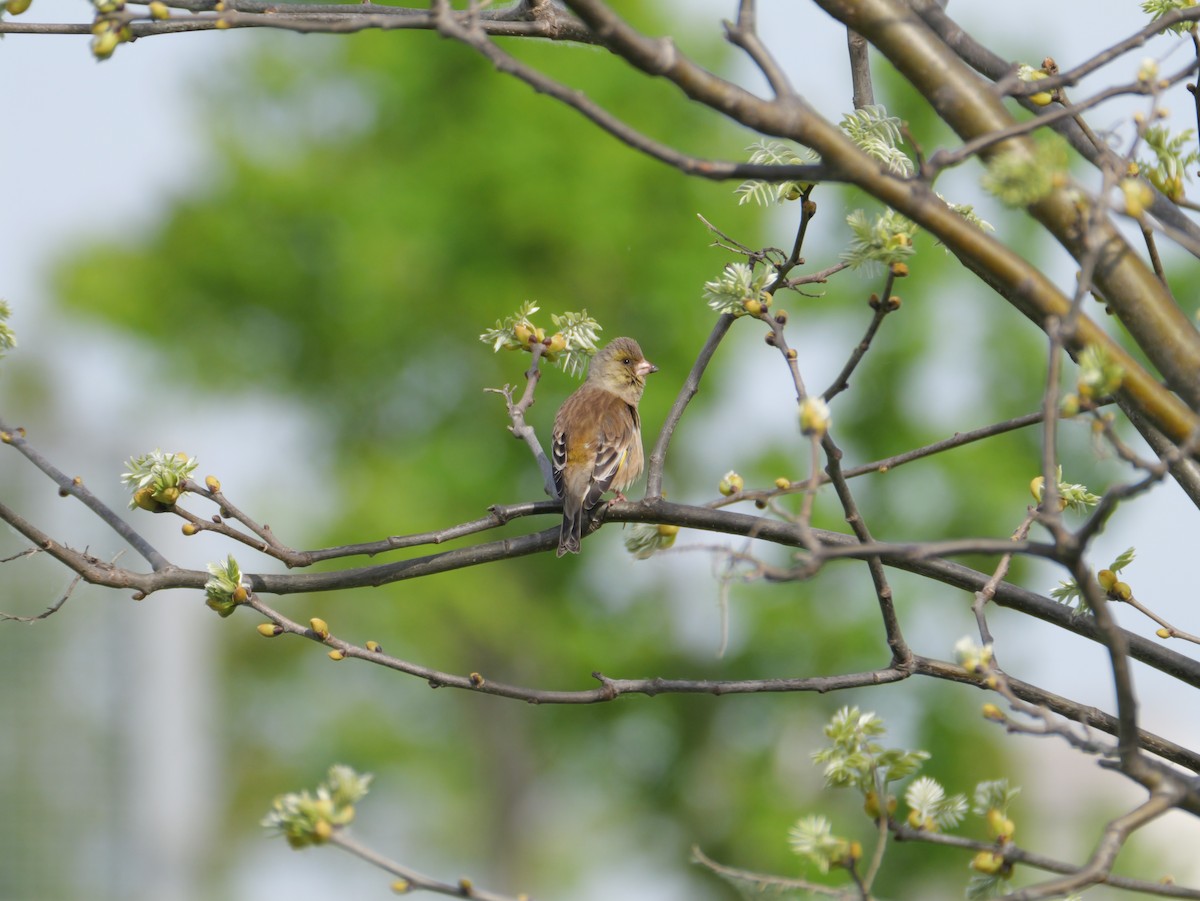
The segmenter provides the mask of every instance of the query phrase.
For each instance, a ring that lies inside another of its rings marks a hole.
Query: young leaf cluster
[[[973,204],[962,204],[946,201],[950,209],[962,216],[967,222],[984,232],[994,232],[995,228],[992,224],[978,215],[975,211]],[[939,198],[945,201],[945,198],[938,194]]]
[[[1141,7],[1142,11],[1150,15],[1152,21],[1156,21],[1168,13],[1176,10],[1190,8],[1196,5],[1196,0],[1143,0]],[[1184,34],[1196,28],[1196,22],[1182,22],[1169,26],[1166,30],[1176,34]]]
[[[557,354],[547,354],[548,359],[556,363],[570,376],[579,377],[585,372],[591,357],[595,354],[597,347],[598,332],[603,330],[601,326],[584,310],[577,312],[567,312],[560,315],[551,314],[551,320],[556,330],[556,335],[561,335],[565,342],[565,350]]]
[[[830,746],[813,753],[814,762],[825,764],[824,773],[826,784],[835,787],[854,787],[864,792],[875,791],[878,784],[884,784],[901,779],[918,771],[924,761],[929,758],[928,752],[921,750],[886,749],[876,740],[886,732],[886,727],[881,718],[872,712],[863,713],[856,707],[842,707],[824,728],[825,735],[831,740]]]
[[[1188,128],[1174,135],[1165,125],[1147,126],[1142,136],[1145,145],[1152,155],[1152,160],[1139,160],[1139,169],[1164,195],[1177,202],[1185,198],[1184,181],[1190,179],[1190,169],[1200,162],[1200,152],[1196,147],[1195,131]]]
[[[1079,372],[1076,389],[1079,397],[1089,401],[1094,401],[1116,392],[1121,385],[1125,374],[1123,368],[1110,357],[1100,346],[1092,344],[1086,347],[1079,357]]]
[[[994,850],[979,852],[971,862],[971,867],[976,871],[968,883],[965,894],[967,899],[987,899],[1010,893],[1008,882],[1012,877],[1012,865],[1004,858],[1003,849],[1012,841],[1016,826],[1008,816],[1008,807],[1021,789],[1017,787],[1011,787],[1006,779],[978,782],[973,795],[972,813],[985,819],[990,836],[997,843]]]
[[[828,873],[831,867],[845,864],[855,856],[853,844],[849,841],[833,834],[831,824],[826,817],[819,815],[810,815],[799,819],[789,830],[788,837],[789,845],[795,853],[814,864],[821,873]]]
[[[637,559],[648,559],[660,550],[668,549],[674,545],[680,528],[672,524],[635,523],[627,530],[624,542],[627,551]]]
[[[1051,590],[1050,597],[1059,602],[1076,608],[1078,612],[1082,612],[1086,609],[1082,604],[1082,592],[1076,580],[1060,581],[1058,588]],[[1114,576],[1130,565],[1135,558],[1136,552],[1135,547],[1130,547],[1115,558],[1106,568],[1099,571],[1097,575],[1102,587],[1107,591],[1112,587],[1103,583],[1110,580],[1102,576],[1106,571]]]
[[[788,181],[776,183],[753,179],[744,182],[735,189],[739,205],[752,202],[764,206],[800,199],[812,184],[796,181]],[[815,163],[818,156],[807,148],[793,149],[780,141],[759,141],[746,148],[750,152],[749,163],[761,165],[805,165]]]
[[[846,114],[839,124],[842,129],[859,148],[878,161],[891,173],[904,177],[915,175],[915,167],[911,159],[900,149],[903,139],[900,119],[890,116],[882,105],[870,105]]]
[[[863,210],[857,209],[848,215],[846,221],[853,235],[849,246],[841,258],[853,269],[863,269],[867,275],[874,275],[880,268],[904,261],[914,253],[912,242],[918,226],[901,214],[889,208],[872,218]]]
[[[966,670],[973,673],[984,673],[991,667],[993,656],[993,649],[991,643],[980,645],[968,636],[957,641],[954,648],[956,661]]]
[[[831,744],[812,755],[815,762],[825,764],[825,779],[828,786],[856,788],[865,795],[864,811],[879,824],[886,820],[890,828],[897,828],[892,816],[896,801],[885,792],[887,783],[918,773],[929,753],[884,747],[880,740],[887,729],[877,714],[861,711],[856,707],[842,707],[823,729]],[[960,826],[969,811],[985,819],[990,837],[997,843],[994,851],[984,852],[971,865],[981,876],[971,882],[978,897],[993,896],[1002,892],[1013,870],[1002,854],[1004,846],[1011,841],[1015,826],[1008,816],[1008,806],[1019,791],[1003,779],[977,783],[973,793],[973,804],[961,793],[951,795],[934,779],[921,774],[907,787],[903,798],[908,810],[905,820],[909,828],[932,833]],[[793,851],[824,873],[836,867],[852,868],[863,855],[859,843],[835,833],[829,818],[818,814],[800,817],[789,830],[788,841]],[[990,654],[990,648],[966,647],[960,642],[955,651],[980,659]],[[990,895],[983,894],[985,881],[991,889]],[[877,850],[876,865],[881,857]]]
[[[980,782],[976,786],[973,794],[972,805],[972,813],[981,816],[987,816],[991,810],[997,810],[1002,814],[1007,815],[1008,806],[1020,792],[1020,787],[1010,786],[1007,779]]]
[[[1077,513],[1084,513],[1087,509],[1096,505],[1101,497],[1089,491],[1085,485],[1077,483],[1065,483],[1060,479],[1058,487],[1060,498],[1066,502],[1067,509]]]
[[[158,511],[160,505],[169,507],[177,501],[183,490],[181,486],[197,467],[197,460],[182,452],[167,453],[157,449],[150,453],[132,458],[126,462],[127,471],[121,475],[122,482],[132,487],[133,495],[129,504],[130,509],[140,507],[154,511]]]
[[[942,786],[935,780],[927,776],[921,776],[911,783],[905,793],[905,801],[909,809],[908,822],[913,828],[936,831],[955,827],[963,820],[968,808],[967,799],[961,794],[948,796]]]
[[[705,283],[703,291],[704,298],[711,309],[721,314],[743,315],[746,311],[745,304],[751,301],[761,301],[766,294],[766,287],[774,276],[770,267],[760,267],[741,262],[728,263],[717,278]]]
[[[0,300],[0,357],[17,346],[17,341],[15,333],[9,325],[7,321],[11,314],[11,309],[6,301]]]
[[[283,835],[292,848],[297,849],[326,842],[335,828],[348,824],[354,817],[354,804],[367,794],[372,775],[358,773],[346,765],[334,765],[329,770],[326,780],[312,793],[307,790],[280,795],[275,798],[270,811],[261,821],[262,826]]]
[[[245,601],[248,593],[239,564],[231,553],[225,563],[209,563],[206,567],[211,576],[205,585],[206,605],[224,618],[232,614],[237,605]]]
[[[495,326],[480,335],[480,340],[487,344],[491,344],[494,352],[504,349],[513,350],[525,349],[528,342],[523,342],[517,337],[516,330],[519,325],[533,331],[533,326],[529,318],[540,309],[536,302],[529,300],[525,300],[514,314],[497,321]]]
[[[540,308],[536,302],[526,300],[514,314],[497,321],[495,326],[487,330],[479,336],[481,341],[492,346],[494,352],[504,349],[530,351],[535,343],[542,344],[545,348],[543,356],[547,361],[560,367],[568,374],[577,377],[586,371],[588,362],[597,349],[598,333],[604,329],[585,310],[551,315],[553,330],[548,336],[546,329],[536,326],[531,318]]]
[[[1089,491],[1086,485],[1075,483],[1067,483],[1063,480],[1061,464],[1056,468],[1056,483],[1059,500],[1059,510],[1069,509],[1073,512],[1084,513],[1099,502],[1100,496]],[[1037,476],[1030,482],[1030,490],[1036,501],[1041,505],[1044,495],[1044,480],[1043,476]]]

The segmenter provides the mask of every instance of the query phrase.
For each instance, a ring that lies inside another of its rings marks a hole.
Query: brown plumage
[[[612,489],[619,494],[640,476],[644,464],[638,407],[645,385],[645,376],[658,368],[645,359],[637,342],[624,336],[614,340],[596,354],[591,363],[585,383],[564,401],[556,416],[553,429],[552,458],[555,484],[563,501],[563,517],[557,554],[578,553],[586,519],[605,491]]]

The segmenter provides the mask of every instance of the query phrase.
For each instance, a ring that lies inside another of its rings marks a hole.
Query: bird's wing
[[[556,422],[552,437],[551,457],[554,482],[559,499],[564,498],[564,480],[563,471],[565,466],[567,450],[567,439],[566,432]]]
[[[601,413],[595,463],[585,504],[589,508],[595,506],[606,491],[610,488],[628,457],[632,443],[637,434],[638,416],[637,410],[615,395],[606,392]]]

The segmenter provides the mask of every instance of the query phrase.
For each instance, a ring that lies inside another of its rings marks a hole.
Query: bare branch
[[[776,97],[795,96],[795,91],[783,70],[762,42],[757,33],[757,20],[755,8],[755,0],[740,0],[737,23],[724,22],[727,37],[730,42],[744,50],[761,70]]]
[[[873,296],[871,304],[874,313],[863,337],[855,347],[846,363],[830,385],[820,396],[827,402],[849,387],[851,376],[867,352],[883,320],[889,313],[899,309],[898,302],[893,299],[891,291],[894,281],[894,270],[889,270],[883,293],[883,300]]]
[[[646,499],[662,498],[662,480],[667,451],[675,430],[687,406],[699,390],[701,380],[718,346],[733,323],[734,317],[728,313],[719,316],[709,336],[697,357],[670,410],[647,461],[647,480]]]
[[[60,495],[76,497],[125,541],[156,570],[170,566],[166,558],[128,524],[84,486],[82,479],[68,477],[31,446],[26,440],[23,429],[12,429],[0,421],[0,442],[13,447],[58,485]],[[2,518],[36,544],[53,553],[52,549],[42,544],[50,539],[36,530],[18,525],[18,521],[25,522],[8,510],[14,518],[0,514]]]
[[[479,888],[471,880],[461,879],[456,883],[447,883],[425,875],[402,865],[378,853],[351,836],[345,828],[337,828],[327,838],[328,843],[348,852],[392,875],[398,877],[402,885],[398,890],[406,893],[410,891],[424,891],[457,898],[468,898],[480,901],[519,901],[527,895],[511,896],[502,895]]]
[[[1106,882],[1117,855],[1133,832],[1167,812],[1175,805],[1184,792],[1176,786],[1168,785],[1154,791],[1146,802],[1128,813],[1109,822],[1091,858],[1082,868],[1059,879],[1050,880],[1028,888],[1017,891],[1008,896],[1015,901],[1035,901],[1039,899],[1060,897],[1083,889],[1091,885]]]
[[[862,109],[875,103],[870,65],[869,44],[863,36],[847,28],[847,39],[852,85],[852,102],[855,109]]]
[[[66,602],[82,579],[81,575],[76,575],[60,598],[40,614],[28,616],[11,614],[0,612],[0,621],[10,621],[31,624],[45,619],[58,612]],[[20,556],[35,552],[35,548]],[[10,562],[6,560],[1,562]]]
[[[554,98],[580,113],[602,129],[634,149],[688,174],[715,180],[754,178],[777,181],[802,180],[809,181],[836,180],[836,173],[824,165],[788,166],[755,165],[708,160],[690,156],[640,133],[601,107],[580,91],[571,89],[506,53],[489,40],[487,32],[471,21],[465,21],[442,0],[434,5],[437,30],[445,36],[459,41],[480,53],[500,71],[518,78],[538,92]]]
[[[975,851],[997,851],[995,843],[979,841],[955,835],[915,829],[902,824],[893,823],[891,827],[897,841],[913,841],[951,848]],[[1161,881],[1153,882],[1109,874],[1097,881],[1113,888],[1169,898],[1200,899],[1200,890]],[[1073,874],[1079,870],[1078,865],[1045,856],[1009,843],[1002,852],[1006,861],[1056,873]]]
[[[516,438],[524,441],[533,454],[543,477],[543,485],[546,492],[551,498],[557,498],[558,494],[554,479],[553,467],[540,442],[533,427],[526,423],[524,415],[534,402],[534,393],[541,376],[539,365],[545,350],[545,344],[535,342],[532,346],[532,360],[529,368],[526,372],[526,388],[519,402],[514,403],[511,389],[507,386],[503,389],[486,389],[501,394],[506,400],[507,410],[512,422],[510,430]]]
[[[953,52],[974,69],[994,81],[999,81],[1012,73],[1013,67],[1009,62],[991,51],[968,34],[944,12],[942,3],[937,0],[906,0]],[[1193,254],[1200,255],[1200,228],[1181,212],[1178,206],[1154,188],[1150,208],[1155,217],[1189,239],[1190,243],[1183,245]],[[1074,149],[1094,165],[1101,167],[1117,159],[1117,155],[1106,147],[1097,147],[1072,118],[1052,122],[1052,127],[1066,138]],[[1018,98],[1029,110],[1040,113],[1040,109],[1024,98]]]

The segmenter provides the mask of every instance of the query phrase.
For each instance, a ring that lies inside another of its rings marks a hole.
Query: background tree
[[[268,517],[284,542],[319,547],[435,529],[480,516],[487,505],[539,497],[541,478],[523,445],[503,437],[503,405],[479,388],[517,381],[526,358],[483,351],[476,334],[530,296],[551,311],[588,308],[611,334],[634,333],[672,381],[646,397],[647,433],[664,420],[673,394],[712,329],[697,296],[728,260],[751,259],[770,280],[834,268],[847,239],[840,220],[864,200],[834,187],[846,180],[921,224],[892,229],[892,245],[917,242],[900,312],[888,315],[847,392],[833,402],[833,431],[849,462],[881,459],[964,427],[941,416],[920,381],[945,365],[947,323],[973,328],[1006,351],[971,366],[971,426],[1057,405],[1057,386],[1045,384],[1045,340],[974,280],[957,275],[931,234],[1016,308],[1058,336],[1050,355],[1101,343],[1122,366],[1124,406],[1188,489],[1190,465],[1160,438],[1188,439],[1190,327],[1142,270],[1080,243],[1081,197],[1054,183],[1047,197],[1018,197],[1078,254],[1085,289],[1095,283],[1185,404],[1156,385],[1066,306],[1067,297],[1030,264],[1031,231],[992,238],[924,190],[948,138],[932,111],[969,138],[1007,126],[997,102],[907,15],[901,39],[888,30],[899,5],[830,10],[860,30],[938,106],[934,111],[888,75],[888,106],[907,120],[916,174],[891,172],[792,94],[756,37],[751,4],[730,30],[780,96],[760,102],[684,62],[667,73],[691,95],[756,129],[814,147],[823,163],[799,169],[706,167],[625,136],[690,173],[703,168],[734,180],[714,186],[670,171],[597,136],[588,123],[488,71],[471,48],[531,77],[587,86],[587,97],[698,158],[736,157],[750,139],[602,53],[573,54],[531,41],[491,42],[485,32],[528,31],[596,42],[657,73],[659,47],[610,23],[600,5],[570,4],[588,28],[549,5],[484,14],[482,29],[440,7],[431,15],[378,7],[269,14],[247,4],[183,19],[182,28],[248,25],[335,31],[398,23],[438,27],[470,48],[421,35],[365,34],[302,47],[271,43],[210,94],[222,168],[209,193],[183,200],[143,242],[97,245],[66,264],[58,285],[77,314],[103,316],[164,349],[173,372],[227,395],[248,384],[312,409],[316,446],[328,462],[317,501],[291,521]],[[411,689],[381,715],[375,699],[395,682],[386,672],[311,671],[321,656],[299,643],[266,647],[246,628],[226,646],[224,713],[236,722],[224,744],[230,828],[254,820],[269,795],[307,782],[336,757],[400,785],[393,810],[424,798],[416,827],[434,834],[450,868],[469,866],[480,882],[566,895],[582,863],[555,874],[568,845],[585,858],[606,822],[622,823],[613,854],[670,840],[653,858],[679,862],[693,842],[719,860],[779,873],[796,867],[782,835],[810,800],[793,771],[821,741],[818,725],[846,700],[881,709],[902,690],[909,743],[932,749],[942,782],[961,788],[1003,772],[994,737],[973,715],[978,700],[934,683],[835,695],[782,717],[779,698],[676,698],[575,709]],[[866,569],[827,564],[814,582],[794,582],[816,551],[794,523],[770,534],[740,518],[653,501],[612,510],[614,517],[704,526],[808,548],[808,558],[752,545],[774,581],[733,592],[733,642],[719,660],[716,617],[698,642],[686,621],[712,606],[718,588],[687,573],[698,555],[645,577],[617,547],[612,526],[586,541],[583,570],[525,556],[390,586],[361,602],[319,593],[272,604],[298,624],[319,613],[340,636],[378,636],[389,655],[451,674],[483,673],[477,694],[504,684],[587,689],[589,671],[735,681],[864,672],[900,679],[912,661],[883,667],[878,608]],[[1086,568],[1056,516],[1053,444],[1032,428],[982,442],[866,486],[853,492],[872,533],[905,542],[993,535],[959,547],[986,577],[1001,549],[1061,558],[1087,589]],[[785,360],[759,343],[765,330],[743,315],[706,373],[735,372],[731,397],[700,397],[675,434],[666,480],[672,501],[706,502],[729,467],[793,515],[807,508],[808,439],[798,440]],[[896,266],[866,281],[832,273],[818,300],[777,290],[765,322],[793,345],[812,392],[830,383],[873,314],[866,295],[892,295]],[[971,627],[962,583],[903,544],[853,553],[950,582],[952,590],[898,577],[890,587],[901,603],[945,604],[962,613],[954,635]],[[746,176],[803,180],[783,225],[733,203],[729,188]],[[1050,487],[1048,524],[1061,546],[998,543],[1021,521],[1023,485],[1040,470]],[[907,857],[881,872],[879,893],[928,895],[931,881]],[[747,248],[782,244],[770,271],[759,256],[708,250],[696,210]],[[1085,633],[1089,620],[1002,586],[997,599]],[[1112,460],[1097,465],[1076,437],[1069,478],[1130,479]],[[573,384],[553,371],[538,387],[540,430]],[[844,511],[828,487],[817,494],[812,525],[845,532]],[[240,492],[226,479],[232,497],[253,515],[281,488],[272,478]],[[679,45],[710,68],[728,64],[712,32]],[[210,544],[169,584],[200,586],[204,562],[224,556]],[[1187,245],[1187,221],[1151,193],[1154,215]],[[819,214],[801,250],[815,262],[801,268],[787,254],[816,201]],[[1139,655],[1187,682],[1188,663],[1136,644]],[[130,9],[100,13],[98,39],[121,32]],[[1007,74],[970,42],[956,48],[997,80]],[[1129,747],[1132,710],[1125,703],[1126,770],[1134,776],[1145,761]],[[230,433],[231,456],[253,453],[253,433]],[[634,8],[623,10],[647,34],[664,29]],[[134,18],[131,35],[180,29]],[[275,747],[276,716],[290,722],[286,748]],[[1004,184],[1024,190],[1031,171],[1019,166]],[[941,277],[957,277],[955,298],[936,296]],[[916,78],[933,59],[943,66],[935,83]],[[1130,92],[1156,93],[1153,77],[1131,81]],[[1099,218],[1084,233],[1119,240]],[[997,184],[1014,157],[1000,156],[990,175]],[[1186,766],[1192,757],[1158,746],[1160,756]],[[688,892],[717,891],[698,871]],[[793,318],[784,332],[774,313],[785,301]],[[297,684],[306,686],[295,708],[280,701]],[[1119,633],[1107,631],[1115,661],[1124,660]],[[929,662],[926,674],[970,678]],[[944,25],[935,8],[917,7],[936,28]],[[593,809],[599,771],[607,806]],[[945,658],[951,641],[918,649]],[[1107,170],[1113,183],[1128,174],[1114,160]],[[263,98],[245,97],[246,83],[262,85]],[[1013,138],[1008,153],[1034,152]],[[256,594],[288,584],[256,582]]]

